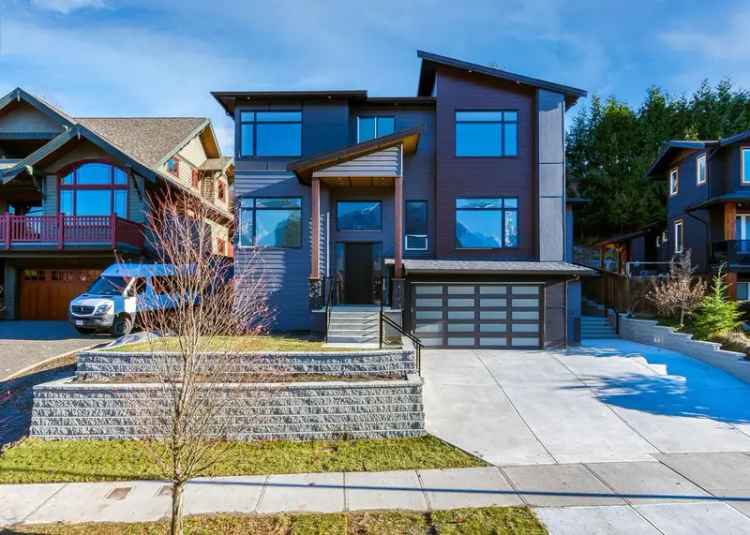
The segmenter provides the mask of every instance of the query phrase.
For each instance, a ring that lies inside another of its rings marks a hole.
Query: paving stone
[[[370,472],[349,472],[345,474],[347,509],[351,511],[362,510],[380,510],[393,509],[416,510],[422,511],[427,509],[427,503],[416,472],[410,471]]]
[[[698,454],[672,454],[656,456],[662,462],[697,484],[711,492],[723,489],[750,489],[750,457],[741,453],[702,453]]]
[[[631,462],[629,463],[595,463],[587,466],[610,487],[625,498],[630,503],[666,503],[690,501],[704,501],[711,498],[709,494],[705,492],[660,462]]]
[[[186,514],[235,513],[251,513],[255,511],[264,487],[267,476],[234,476],[230,477],[198,478],[190,482],[187,486],[184,493],[184,506]]]
[[[31,484],[27,485],[0,485],[0,526],[9,525],[23,521],[26,517],[39,507],[52,496],[65,486],[63,484]]]
[[[599,507],[572,507],[554,508],[548,507],[535,509],[535,513],[546,527],[550,535],[662,535],[659,531],[629,506],[601,506]]]
[[[458,470],[422,470],[418,471],[431,510],[467,507],[501,506],[522,505],[523,502],[496,467],[476,468]]]
[[[692,503],[639,505],[633,507],[657,528],[666,535],[698,534],[703,535],[750,535],[750,519],[724,503],[712,502],[714,503]]]
[[[618,497],[595,477],[585,466],[578,464],[568,465],[545,465],[504,467],[503,469],[513,483],[516,489],[529,505],[547,507],[595,505],[625,505],[624,500]]]
[[[293,512],[337,512],[344,511],[344,477],[342,473],[318,473],[314,474],[293,474],[269,476],[266,482],[266,486],[257,509],[258,513]]]

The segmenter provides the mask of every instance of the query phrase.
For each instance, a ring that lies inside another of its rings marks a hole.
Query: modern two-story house
[[[720,266],[725,266],[731,295],[742,301],[750,299],[750,130],[723,139],[707,141],[674,140],[666,143],[648,172],[648,177],[667,182],[667,219],[665,232],[653,238],[657,259],[664,261],[690,249],[692,261],[702,273],[712,273]]]
[[[235,123],[236,199],[238,230],[235,239],[235,271],[262,278],[272,307],[276,310],[274,329],[285,330],[326,330],[323,309],[332,302],[357,310],[382,305],[428,347],[475,348],[560,347],[575,339],[575,309],[568,301],[580,299],[577,279],[589,271],[567,261],[564,129],[565,112],[586,94],[584,90],[420,51],[421,68],[415,97],[369,97],[366,91],[219,91],[212,94]]]
[[[43,100],[19,88],[0,98],[0,283],[4,290],[2,307],[5,319],[66,319],[69,300],[88,287],[98,274],[118,256],[137,261],[149,259],[149,246],[144,237],[144,226],[148,220],[148,197],[170,189],[197,196],[210,206],[211,219],[205,222],[211,226],[214,253],[231,256],[233,220],[230,194],[233,181],[233,159],[223,156],[209,120],[198,117],[136,118],[74,118]]]

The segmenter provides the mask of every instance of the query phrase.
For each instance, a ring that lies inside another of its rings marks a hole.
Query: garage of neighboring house
[[[512,347],[537,348],[541,346],[544,308],[543,285],[538,283],[510,284],[483,283],[479,284],[457,282],[446,284],[438,284],[426,282],[415,282],[412,286],[412,308],[414,316],[414,331],[426,347],[481,347],[485,348]]]
[[[57,268],[53,269],[33,268],[31,269],[18,269],[18,287],[19,291],[18,318],[24,320],[67,320],[69,302],[74,298],[85,291],[101,273],[101,269],[75,269]]]

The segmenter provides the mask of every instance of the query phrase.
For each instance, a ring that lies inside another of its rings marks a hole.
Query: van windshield
[[[111,296],[122,295],[123,292],[132,278],[130,277],[108,276],[101,276],[93,283],[86,293],[96,295],[106,295]]]

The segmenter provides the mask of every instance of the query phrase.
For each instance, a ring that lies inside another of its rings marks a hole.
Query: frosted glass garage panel
[[[539,299],[522,299],[514,298],[512,304],[513,307],[539,307]]]
[[[513,311],[513,320],[539,320],[539,311]]]
[[[447,286],[447,293],[450,295],[460,294],[469,295],[474,295],[474,286]]]
[[[420,339],[423,345],[427,347],[442,346],[443,344],[443,338],[441,337],[437,337],[433,338],[429,337],[421,337]]]
[[[442,286],[430,286],[416,285],[415,290],[417,295],[424,295],[433,294],[442,295]]]
[[[530,338],[526,338],[514,337],[511,340],[511,345],[514,347],[539,347],[539,337]]]
[[[443,317],[443,311],[439,310],[436,311],[418,310],[415,315],[417,320],[441,320]]]
[[[424,324],[417,324],[415,330],[417,334],[428,333],[440,333],[442,325],[441,323],[428,323]]]
[[[506,324],[502,323],[481,323],[480,326],[480,332],[506,332]]]
[[[466,347],[473,347],[475,344],[473,337],[449,337],[447,341],[448,346],[459,347],[461,346]]]
[[[442,299],[426,298],[421,298],[417,297],[416,302],[416,307],[438,307],[442,306]]]
[[[474,307],[474,299],[452,298],[448,298],[448,307]]]
[[[507,307],[507,300],[503,298],[484,298],[484,297],[480,299],[480,307]]]
[[[530,324],[526,324],[512,323],[512,331],[515,333],[535,333],[539,332],[539,327],[538,323]]]
[[[507,311],[496,311],[480,310],[480,320],[503,320],[507,319]]]
[[[503,286],[490,286],[484,285],[479,287],[479,294],[496,295],[503,295],[507,294],[507,287]]]
[[[448,311],[447,315],[449,320],[473,320],[475,315],[474,311]]]
[[[512,286],[512,293],[515,297],[515,295],[539,295],[539,286]]]
[[[479,340],[479,346],[507,346],[507,339],[504,337],[486,337],[482,336]]]

